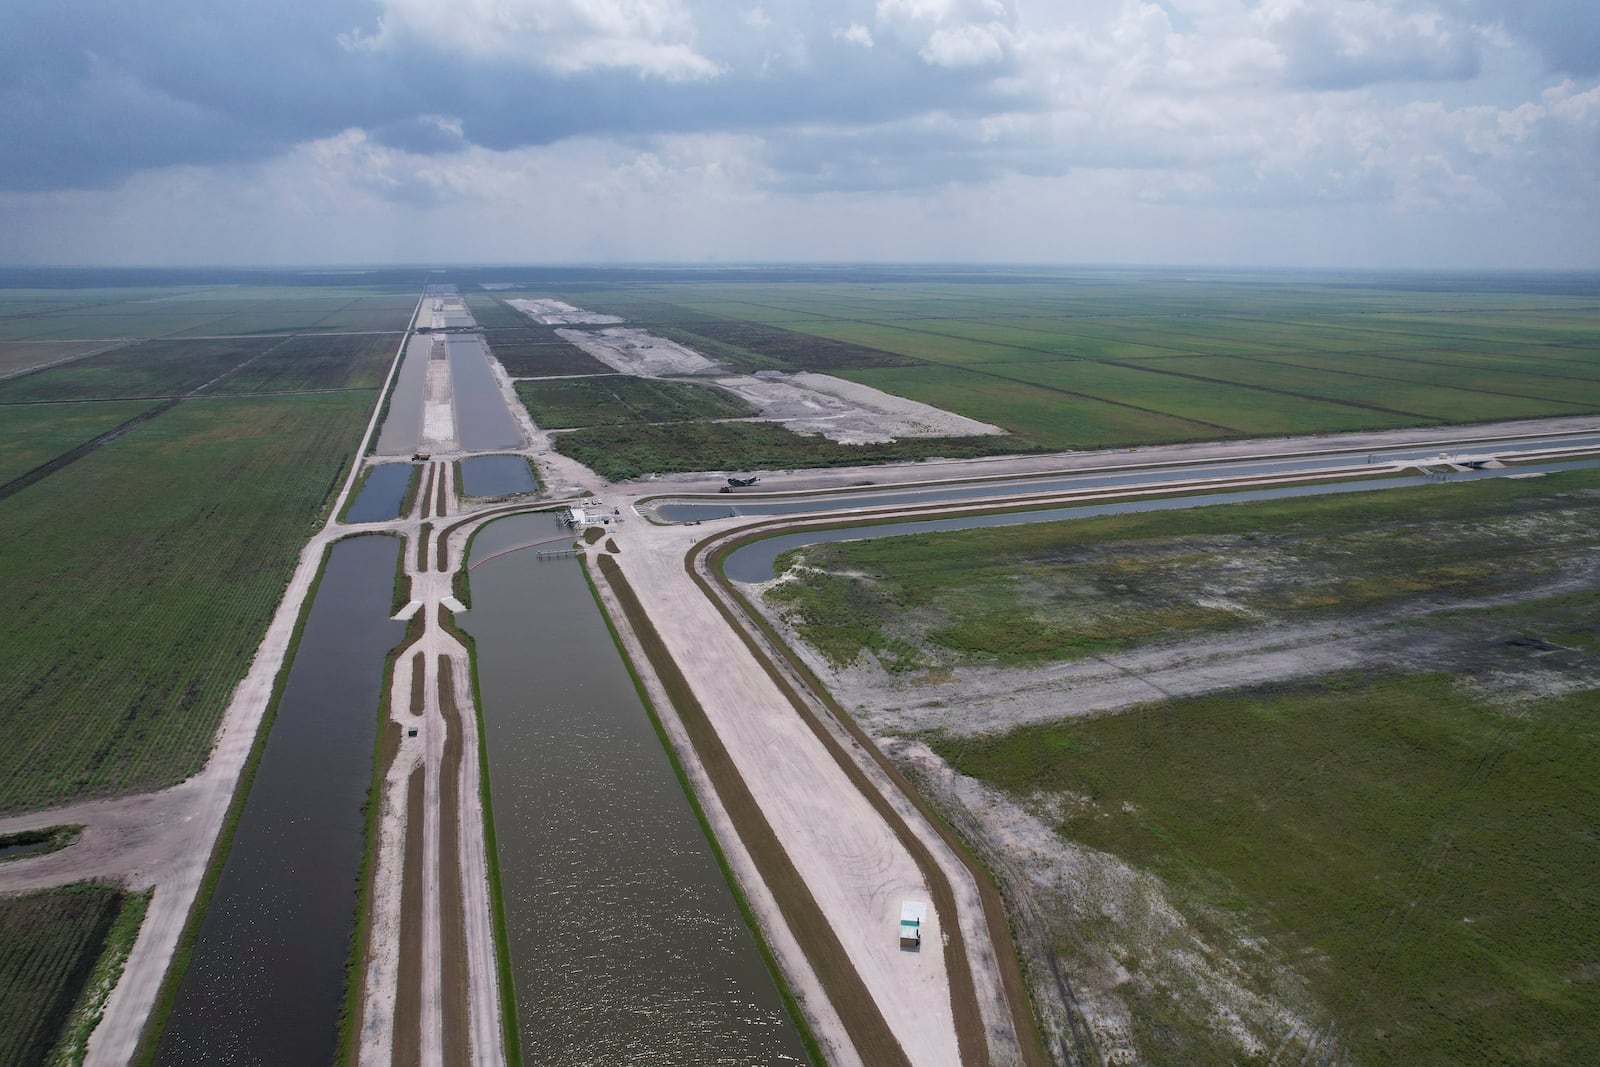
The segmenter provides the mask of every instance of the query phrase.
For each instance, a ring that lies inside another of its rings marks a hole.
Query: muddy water
[[[411,463],[387,463],[372,466],[359,494],[346,513],[344,521],[351,523],[377,522],[397,519],[415,468]]]
[[[472,609],[462,619],[476,640],[499,852],[525,1062],[537,1064],[764,1064],[804,1062],[804,1051],[643,708],[575,560],[538,561],[536,548],[493,559],[472,572]],[[496,521],[475,538],[472,559],[561,533],[551,516],[538,515]]]
[[[527,458],[519,455],[490,455],[467,458],[461,461],[463,494],[467,496],[492,497],[536,492],[537,485]]]
[[[156,1057],[156,1064],[328,1064],[334,1059],[347,953],[355,917],[357,880],[364,844],[363,806],[370,781],[384,658],[405,628],[387,619],[401,540],[372,534],[335,544],[306,624],[249,796]]]
[[[409,456],[415,452],[422,430],[424,390],[431,343],[430,335],[413,335],[408,342],[406,352],[396,378],[388,409],[379,433],[375,453],[384,456]]]
[[[724,575],[738,582],[761,582],[775,578],[775,560],[780,553],[811,544],[1056,521],[1119,514],[1159,511],[1292,497],[1361,492],[1376,489],[1429,484],[1427,476],[1401,476],[1346,483],[1325,483],[1276,487],[1225,493],[1075,506],[1004,514],[974,515],[783,534],[750,543],[729,554],[724,563]],[[1449,476],[1452,482],[1530,473],[1544,473],[1595,466],[1594,460],[1520,466],[1513,469],[1457,472]]]
[[[520,430],[490,369],[483,343],[474,335],[450,335],[448,343],[457,425],[457,435],[463,449],[470,452],[523,447]]]

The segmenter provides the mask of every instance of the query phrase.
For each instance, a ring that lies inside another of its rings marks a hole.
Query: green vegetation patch
[[[512,378],[534,378],[589,374],[612,374],[615,370],[557,334],[554,327],[539,325],[524,316],[519,328],[486,330],[483,335],[495,358]]]
[[[371,398],[363,392],[303,396],[190,400],[0,504],[0,539],[8,546],[0,593],[9,608],[0,624],[0,727],[8,741],[0,751],[0,810],[35,808],[91,795],[133,792],[173,784],[200,769],[231,691],[246,670],[310,533],[332,499],[363,428]]]
[[[790,370],[827,372],[839,368],[898,366],[920,363],[917,359],[900,354],[755,322],[741,321],[704,321],[677,328],[675,339],[713,355],[729,357],[744,366],[773,367]]]
[[[94,968],[122,902],[122,890],[108,885],[82,884],[0,898],[0,1020],[0,1066],[21,1067],[42,1063],[58,1040]]]
[[[153,406],[149,400],[118,401],[8,406],[0,414],[0,485],[54,458],[111,430]]]
[[[735,395],[714,386],[642,378],[625,375],[522,382],[516,384],[518,394],[537,425],[546,428],[567,428],[637,423],[680,422],[729,417],[747,417],[757,414],[756,409]]]
[[[278,343],[278,339],[257,337],[221,340],[153,341],[128,345],[95,356],[0,383],[0,402],[168,396],[184,394],[233,370]]]
[[[1157,873],[1173,887],[1187,917],[1200,924],[1220,913],[1240,916],[1292,960],[1335,1025],[1330,1041],[1359,1063],[1449,1064],[1518,1062],[1562,1064],[1600,1061],[1600,956],[1600,837],[1600,718],[1592,692],[1544,699],[1506,711],[1475,698],[1448,675],[1335,679],[1322,684],[1170,702],[1108,717],[1023,728],[1000,737],[933,738],[934,748],[959,771],[995,785],[1025,803],[1058,796],[1059,835]],[[1138,979],[1123,986],[1147,1063],[1206,1062],[1159,987]]]
[[[1041,664],[1123,649],[1144,642],[1227,631],[1320,614],[1357,612],[1419,599],[1480,597],[1525,591],[1585,569],[1600,545],[1600,470],[1578,470],[1531,480],[1491,479],[1399,489],[813,545],[778,557],[778,573],[793,570],[793,579],[770,587],[765,596],[828,661],[842,668],[869,652],[892,672],[956,663]]]
[[[759,422],[640,424],[585,428],[556,436],[556,448],[613,481],[637,478],[650,473],[841,466],[937,457],[962,458],[1027,451],[1009,437],[964,437],[907,439],[879,444],[845,445],[817,436],[801,435],[775,424]]]
[[[286,339],[217,383],[208,393],[261,393],[285,391],[335,389],[377,389],[381,384],[399,345],[400,334],[364,334],[318,335],[312,334]]]

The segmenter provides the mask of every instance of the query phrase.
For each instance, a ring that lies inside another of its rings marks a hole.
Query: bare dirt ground
[[[682,344],[652,335],[639,327],[617,326],[598,331],[561,330],[557,333],[620,373],[646,377],[685,376],[714,376],[713,383],[741,397],[761,412],[757,419],[779,423],[797,432],[822,435],[839,443],[858,444],[886,442],[905,437],[1003,435],[1001,428],[829,375],[805,372],[792,374],[770,371],[753,374],[728,375],[721,364]],[[613,316],[576,317],[590,314],[557,301],[513,301],[509,302],[542,322],[621,322]]]
[[[1000,428],[832,376],[808,372],[788,375],[768,373],[713,378],[715,384],[741,397],[760,411],[759,420],[777,422],[798,433],[820,434],[837,442],[851,444],[878,443],[908,437],[996,435],[1004,433]]]
[[[590,312],[559,300],[549,299],[508,299],[507,303],[545,325],[609,324],[625,321],[617,316]]]

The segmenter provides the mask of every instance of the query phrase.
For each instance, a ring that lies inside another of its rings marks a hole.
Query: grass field
[[[417,300],[417,286],[324,286],[277,284],[224,284],[147,287],[0,290],[0,341],[39,341],[73,339],[198,337],[372,330],[403,331]]]
[[[1600,841],[1600,722],[1593,693],[1548,698],[1507,710],[1476,699],[1448,675],[1341,678],[1303,687],[1172,702],[1106,718],[1021,729],[1000,738],[934,741],[935,748],[960,771],[992,783],[1017,798],[1065,797],[1059,834],[1160,876],[1193,922],[1236,920],[1295,964],[1332,1026],[1323,1036],[1358,1064],[1581,1063],[1600,1061],[1600,971],[1595,950],[1600,943]],[[1212,1034],[1181,1017],[1168,993],[1133,982],[1125,988],[1146,1062],[1185,1064],[1235,1060]]]
[[[60,1037],[106,943],[107,935],[121,910],[124,894],[117,887],[82,884],[0,899],[0,1020],[0,1066],[27,1067],[44,1063]]]
[[[221,394],[333,389],[376,389],[380,387],[399,344],[399,334],[301,335],[276,344],[251,362],[225,377],[206,392]]]
[[[712,386],[640,378],[626,375],[517,382],[517,393],[537,425],[543,428],[567,428],[644,423],[684,422],[719,418],[752,416],[758,413],[753,407],[732,394]]]
[[[26,405],[17,405],[0,408],[0,484],[108,431],[153,406],[151,401],[129,400],[121,401]]]
[[[279,343],[274,338],[242,338],[225,340],[153,341],[125,346],[63,366],[43,370],[0,383],[0,403],[167,396],[184,394],[246,363]]]
[[[243,676],[305,541],[337,489],[337,479],[353,454],[373,399],[370,393],[356,392],[293,397],[204,399],[186,402],[0,504],[0,538],[8,547],[0,588],[8,609],[0,626],[0,723],[8,742],[0,752],[0,811],[39,807],[83,796],[143,790],[177,782],[200,767],[233,685]]]
[[[1126,649],[1136,644],[1382,608],[1404,600],[1482,597],[1529,589],[1566,571],[1580,571],[1600,550],[1600,471],[1580,470],[1529,480],[1497,479],[1350,494],[816,545],[780,556],[779,572],[803,559],[805,580],[776,585],[767,600],[789,615],[800,633],[836,666],[849,665],[866,652],[894,671],[983,662],[1025,667]]]
[[[563,292],[573,304],[617,314],[744,367],[825,371],[1004,426],[1043,447],[1108,447],[1196,438],[1327,432],[1401,425],[1470,422],[1600,411],[1600,301],[1593,289],[1562,278],[1261,276],[1127,272],[990,275],[980,281],[928,271],[919,280],[819,283],[616,283]]]

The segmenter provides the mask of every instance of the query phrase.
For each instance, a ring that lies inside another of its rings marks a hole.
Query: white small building
[[[926,917],[927,903],[915,901],[903,901],[899,926],[900,947],[904,949],[919,950],[921,943],[921,926]]]

